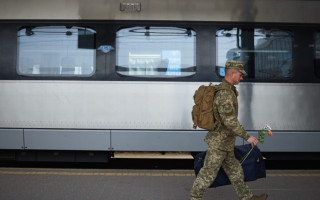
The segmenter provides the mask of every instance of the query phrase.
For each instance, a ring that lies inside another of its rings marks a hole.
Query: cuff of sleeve
[[[243,139],[246,141],[250,138],[250,136],[246,131],[245,136]]]
[[[243,139],[246,141],[250,138],[250,136],[242,126],[241,125],[242,130],[242,134],[241,134]]]

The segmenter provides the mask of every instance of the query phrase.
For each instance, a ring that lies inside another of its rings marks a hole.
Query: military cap
[[[243,74],[243,75],[247,75],[247,74],[244,69],[244,63],[240,61],[236,61],[230,60],[232,61],[227,61],[225,65],[225,68],[228,69],[233,69],[237,70]]]

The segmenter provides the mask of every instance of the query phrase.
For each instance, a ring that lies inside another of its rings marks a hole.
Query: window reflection
[[[315,36],[315,72],[318,78],[319,77],[320,79],[320,33],[316,33]]]
[[[30,27],[24,28],[18,31],[18,64],[17,69],[19,74],[35,76],[39,75],[54,76],[88,76],[93,74],[95,70],[95,31],[91,29],[82,27],[49,26],[44,26],[42,27]]]
[[[236,28],[232,29],[224,29],[217,31],[216,35],[217,41],[217,61],[218,73],[220,76],[224,76],[224,65],[227,60],[237,60],[245,62],[245,67],[249,78],[262,79],[281,79],[292,78],[293,74],[292,60],[293,38],[293,34],[290,32],[281,30],[265,29],[243,29]]]
[[[180,77],[191,76],[195,74],[195,33],[193,30],[170,27],[133,27],[119,30],[117,33],[117,45],[116,49],[117,53],[116,70],[118,74],[126,76],[141,77],[160,77],[164,78],[171,77]]]

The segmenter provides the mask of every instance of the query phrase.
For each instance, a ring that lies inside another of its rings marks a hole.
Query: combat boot
[[[262,194],[258,196],[255,196],[255,195],[250,199],[253,200],[266,200],[268,196],[267,194]]]

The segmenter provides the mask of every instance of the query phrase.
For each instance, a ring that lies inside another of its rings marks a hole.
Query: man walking
[[[215,179],[220,168],[222,166],[235,190],[237,195],[240,200],[263,200],[267,199],[267,195],[265,194],[258,196],[253,195],[244,181],[244,177],[243,170],[241,165],[234,155],[234,148],[236,136],[239,136],[245,140],[253,146],[258,145],[258,140],[254,137],[249,135],[246,131],[240,124],[238,120],[238,99],[237,101],[238,92],[235,87],[244,78],[241,76],[246,75],[243,62],[238,61],[227,61],[225,67],[225,77],[222,83],[217,87],[222,87],[215,95],[213,105],[214,114],[216,119],[220,121],[220,123],[214,131],[209,131],[205,139],[206,143],[208,144],[208,148],[203,167],[200,171],[191,189],[190,200],[201,200],[206,190],[212,183]]]

